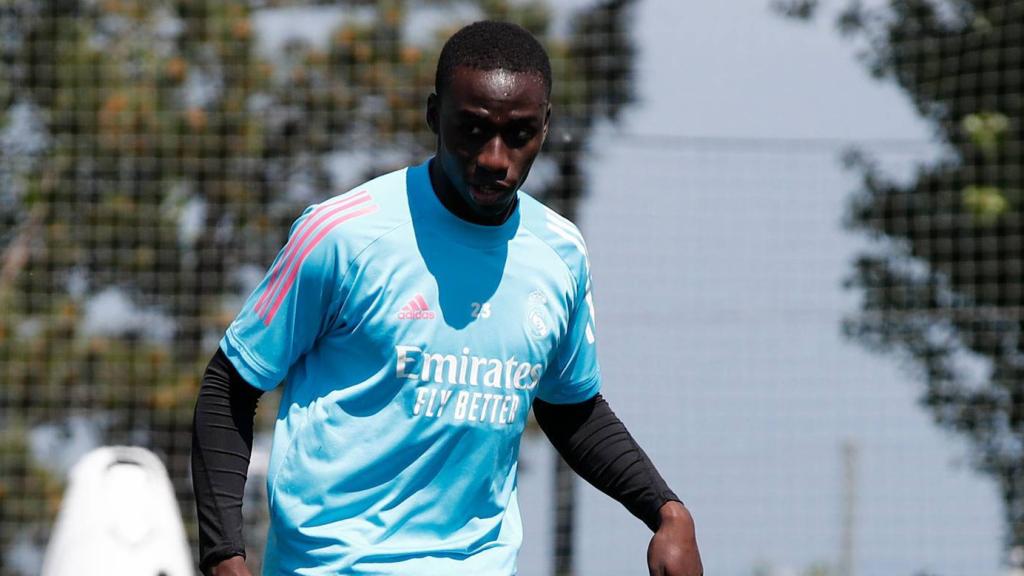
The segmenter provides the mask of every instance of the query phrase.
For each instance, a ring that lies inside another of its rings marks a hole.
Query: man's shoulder
[[[580,274],[588,265],[588,249],[583,236],[579,229],[574,223],[540,201],[526,193],[520,191],[520,208],[523,220],[523,225],[537,238],[555,252],[566,265],[572,270],[574,275]]]
[[[378,208],[374,211],[377,220],[392,217],[408,217],[407,172],[410,168],[406,167],[380,175],[325,200],[312,208],[324,205],[334,205],[348,202],[354,198],[360,197],[364,198]]]
[[[302,233],[310,236],[318,245],[323,240],[328,240],[327,244],[346,248],[348,252],[359,252],[380,237],[410,221],[410,215],[406,190],[406,167],[377,177],[306,208],[293,227],[291,235]]]

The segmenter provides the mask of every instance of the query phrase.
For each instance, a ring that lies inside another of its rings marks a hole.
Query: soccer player
[[[620,502],[655,532],[646,555],[651,575],[696,576],[703,573],[691,517],[602,398],[586,245],[576,226],[519,190],[545,139],[550,114],[551,70],[546,52],[528,32],[509,23],[481,22],[463,28],[444,44],[437,68],[435,92],[427,100],[426,121],[437,136],[436,156],[418,165],[382,176],[306,210],[293,225],[287,243],[224,336],[203,377],[195,414],[192,463],[200,529],[201,567],[207,575],[245,575],[241,503],[252,439],[253,418],[258,395],[286,380],[275,428],[268,474],[270,525],[264,564],[265,574],[438,576],[514,574],[522,536],[516,481],[519,442],[531,404],[542,430],[578,474]]]

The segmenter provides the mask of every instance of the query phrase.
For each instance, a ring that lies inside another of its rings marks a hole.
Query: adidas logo
[[[422,294],[417,294],[402,308],[398,314],[398,319],[405,320],[412,320],[435,319],[435,312],[431,311],[427,303]]]

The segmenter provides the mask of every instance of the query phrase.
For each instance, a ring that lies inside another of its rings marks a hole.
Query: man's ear
[[[426,110],[426,121],[430,129],[435,135],[439,133],[439,98],[436,93],[432,93],[428,96]]]
[[[543,125],[543,135],[545,139],[547,135],[549,127],[549,123],[551,115],[552,107],[549,102],[546,106],[545,115]]]

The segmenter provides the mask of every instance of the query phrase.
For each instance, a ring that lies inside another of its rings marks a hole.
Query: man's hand
[[[647,556],[650,576],[703,576],[703,570],[695,535],[694,522],[689,512],[681,503],[673,501],[665,504],[659,510],[661,517],[660,527],[651,539]]]
[[[211,576],[253,576],[246,565],[243,557],[239,556],[235,556],[224,560],[212,567]]]

